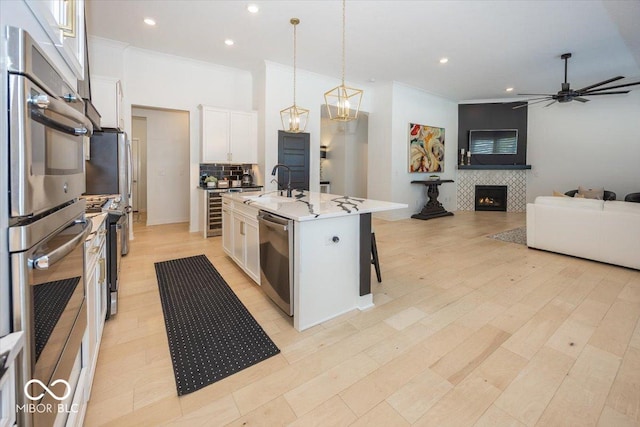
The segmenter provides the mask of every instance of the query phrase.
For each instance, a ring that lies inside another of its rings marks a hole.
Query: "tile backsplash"
[[[238,180],[242,179],[243,172],[245,168],[251,170],[252,166],[253,165],[235,164],[200,163],[200,186],[204,186],[204,178],[208,176],[214,176],[220,180],[225,178],[229,180]]]

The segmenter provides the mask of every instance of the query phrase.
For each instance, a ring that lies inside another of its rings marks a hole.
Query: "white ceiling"
[[[575,89],[618,75],[628,77],[616,84],[639,80],[640,70],[640,0],[538,1],[382,1],[347,0],[346,59],[346,80],[353,84],[371,81],[398,81],[456,101],[465,100],[516,97],[505,92],[505,87],[515,87],[515,92],[540,93],[557,92],[563,79],[563,63],[558,56],[570,51],[574,54],[569,63],[569,81]],[[247,70],[257,70],[264,60],[292,65],[292,27],[288,20],[298,16],[298,68],[341,78],[341,18],[342,4],[340,0],[252,1],[261,8],[257,14],[250,14],[245,8],[251,1],[141,0],[89,0],[87,8],[88,30],[90,35],[121,41],[134,46]],[[143,24],[144,17],[151,17],[157,21],[155,28]],[[231,48],[222,42],[228,37],[236,41]],[[439,64],[440,57],[449,57],[448,64]]]

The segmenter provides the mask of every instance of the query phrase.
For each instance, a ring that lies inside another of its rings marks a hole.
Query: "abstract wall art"
[[[411,123],[409,125],[409,172],[413,173],[434,172],[444,172],[444,157],[445,129],[441,128]]]

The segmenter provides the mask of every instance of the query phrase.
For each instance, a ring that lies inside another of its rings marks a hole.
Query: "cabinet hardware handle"
[[[98,247],[93,247],[90,249],[90,253],[93,254],[95,254],[99,252],[100,248]]]
[[[241,228],[240,233],[241,235],[245,235],[245,231],[244,227],[245,223],[243,222],[240,223]]]
[[[100,273],[99,276],[99,286],[105,281],[106,271],[106,262],[105,258],[101,258],[98,260]]]

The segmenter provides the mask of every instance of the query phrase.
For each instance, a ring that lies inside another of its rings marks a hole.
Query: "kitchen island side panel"
[[[360,214],[309,221],[294,222],[295,237],[294,242],[294,327],[300,331],[318,324],[354,309],[359,308],[361,304],[360,291]]]

